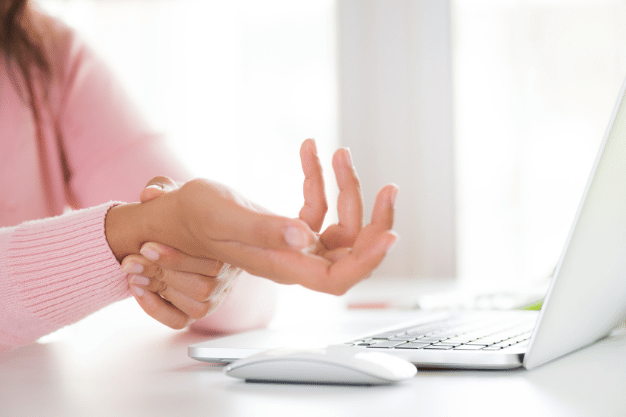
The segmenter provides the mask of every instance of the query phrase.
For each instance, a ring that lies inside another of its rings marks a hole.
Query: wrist
[[[120,261],[128,255],[135,253],[139,253],[141,246],[147,239],[146,233],[145,216],[142,216],[141,203],[122,203],[109,209],[105,218],[105,235],[110,248],[117,260]]]

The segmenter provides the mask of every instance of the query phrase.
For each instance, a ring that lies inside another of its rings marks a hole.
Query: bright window
[[[111,66],[155,126],[167,135],[179,157],[198,175],[228,184],[250,199],[283,215],[296,216],[302,203],[302,178],[298,155],[300,143],[309,136],[317,139],[319,151],[326,165],[327,182],[334,183],[329,158],[337,143],[334,31],[334,2],[330,0],[293,1],[283,0],[256,1],[252,0],[213,1],[207,0],[39,0],[44,8],[67,22],[85,36]]]
[[[178,154],[199,175],[227,183],[252,199],[282,214],[296,215],[302,200],[298,148],[303,138],[316,137],[326,166],[327,183],[334,184],[328,160],[337,143],[337,114],[336,9],[347,11],[338,24],[340,35],[355,25],[364,33],[355,43],[364,57],[350,74],[352,82],[364,74],[386,101],[365,104],[405,103],[406,87],[398,88],[397,98],[389,86],[437,86],[424,76],[427,63],[415,50],[437,53],[451,43],[454,141],[454,190],[423,188],[422,195],[399,201],[399,233],[427,230],[420,242],[432,242],[443,225],[424,228],[410,215],[413,201],[429,203],[436,193],[456,192],[456,200],[450,202],[456,215],[456,252],[456,268],[443,268],[434,259],[420,274],[435,274],[439,270],[455,270],[466,282],[510,284],[549,275],[559,256],[626,71],[626,3],[615,0],[451,0],[451,42],[431,23],[433,10],[446,19],[448,3],[372,1],[366,2],[323,0],[231,0],[40,0],[44,6],[82,32],[102,53],[158,128],[170,137]],[[404,235],[383,273],[414,276],[416,261],[431,253]],[[365,173],[378,145],[390,150],[393,135],[362,144],[360,172]],[[367,132],[370,124],[390,133],[400,119],[358,119]],[[415,121],[428,121],[438,116],[415,106],[406,111]],[[394,176],[383,179],[411,189],[411,174],[397,179],[391,165]],[[370,62],[366,54],[379,50],[394,61]],[[437,126],[431,126],[419,141],[437,141]],[[420,175],[440,178],[437,162]],[[411,155],[391,155],[391,160],[401,160]],[[352,50],[337,53],[350,60]],[[363,186],[375,190],[382,182]]]
[[[548,276],[556,263],[572,222],[600,142],[605,132],[620,87],[626,75],[626,3],[610,0],[557,1],[553,0],[504,1],[497,0],[453,0],[453,68],[455,97],[458,236],[459,275],[470,280],[504,283]]]

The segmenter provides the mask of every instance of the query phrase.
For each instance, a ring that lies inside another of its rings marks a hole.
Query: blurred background
[[[465,284],[483,286],[520,284],[549,276],[556,264],[626,72],[626,2],[614,0],[198,0],[38,0],[42,7],[80,31],[107,61],[153,124],[169,138],[176,153],[198,175],[223,182],[278,213],[295,217],[302,203],[298,149],[304,138],[315,137],[323,159],[331,202],[337,197],[329,158],[337,146],[350,146],[362,182],[368,214],[377,190],[389,181],[400,185],[395,228],[402,238],[374,278],[457,278]],[[337,221],[332,212],[326,223]]]

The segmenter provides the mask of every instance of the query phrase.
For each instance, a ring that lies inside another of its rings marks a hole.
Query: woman
[[[180,187],[170,179],[187,180],[190,174],[168,152],[160,137],[151,132],[106,68],[70,29],[33,8],[26,0],[0,0],[0,190],[2,197],[0,212],[0,350],[24,345],[53,330],[76,321],[110,303],[132,295],[149,315],[171,327],[181,328],[213,311],[227,298],[223,307],[203,321],[205,328],[231,331],[267,323],[269,314],[236,315],[263,295],[235,277],[240,269],[284,284],[299,284],[318,291],[340,294],[371,273],[398,237],[391,230],[397,188],[389,184],[379,192],[370,225],[362,226],[362,204],[358,181],[348,150],[342,149],[335,154],[333,165],[340,189],[338,208],[340,222],[319,234],[326,210],[323,179],[313,140],[305,141],[301,150],[305,203],[298,219],[288,219],[267,212],[222,185],[205,180],[189,180]],[[136,204],[136,194],[148,182]]]

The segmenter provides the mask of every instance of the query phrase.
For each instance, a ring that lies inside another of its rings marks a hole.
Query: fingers
[[[204,317],[212,312],[220,305],[227,293],[226,288],[220,291],[205,301],[199,301],[173,288],[162,281],[144,276],[136,275],[129,275],[129,284],[136,298],[142,298],[138,294],[138,289],[143,290],[147,293],[158,295],[172,306],[187,316],[192,319],[199,319]],[[164,304],[160,302],[162,309]]]
[[[353,165],[352,158],[348,148],[338,149],[333,158],[333,165],[339,189],[338,204],[338,209],[339,225],[345,235],[354,239],[363,226],[363,204],[359,179]]]
[[[143,246],[141,251],[144,256],[134,255],[127,256],[122,262],[122,269],[128,273],[152,279],[151,284],[142,284],[149,290],[160,294],[173,302],[174,300],[167,296],[166,291],[174,290],[200,302],[206,301],[218,294],[227,286],[229,280],[234,277],[227,275],[218,277],[225,266],[222,262],[189,257],[165,246],[152,243],[148,243]],[[157,252],[161,257],[156,258]]]
[[[357,236],[363,226],[363,203],[359,180],[353,165],[350,151],[346,148],[337,150],[333,158],[333,166],[339,189],[339,193],[337,205],[339,222],[335,225],[332,225],[322,233],[321,238],[323,244],[328,248],[332,250],[340,247],[352,247]]]
[[[343,294],[354,285],[363,279],[368,277],[379,265],[387,254],[395,244],[398,238],[397,234],[392,231],[377,232],[373,230],[371,223],[363,229],[357,240],[353,249],[350,254],[340,259],[332,264],[329,274],[331,278],[327,284],[330,284],[334,294],[339,295]]]
[[[299,218],[308,224],[313,231],[319,232],[322,226],[328,207],[325,193],[322,167],[317,152],[315,141],[311,139],[307,139],[301,146],[300,154],[303,172],[305,176],[303,187],[304,200],[304,204],[299,214]]]
[[[162,298],[157,294],[147,291],[140,287],[131,285],[131,292],[142,309],[150,316],[160,322],[174,329],[182,329],[189,325],[193,320],[193,319],[171,304]]]
[[[319,254],[291,251],[266,250],[261,253],[254,253],[260,249],[252,248],[249,254],[251,261],[249,266],[245,268],[251,274],[268,278],[278,283],[285,284],[298,284],[315,291],[337,295],[341,295],[354,285],[371,274],[382,261],[397,239],[397,235],[391,231],[380,231],[372,225],[368,225],[359,236],[356,243],[358,244],[353,250],[342,248],[332,252]]]
[[[140,284],[135,283],[131,283],[130,287],[133,295],[140,306],[146,313],[155,319],[171,328],[178,329],[185,328],[195,320],[204,317],[217,309],[225,299],[227,291],[209,302],[203,303],[198,303],[193,300],[190,300],[179,294],[179,298],[174,294],[167,294],[174,299],[171,302],[159,294],[155,292],[150,291]]]
[[[296,252],[290,251],[267,250],[240,246],[236,248],[240,253],[238,258],[248,260],[242,267],[252,274],[265,277],[284,284],[299,284],[312,290],[339,295],[343,294],[352,286],[372,273],[395,243],[399,237],[390,229],[393,225],[394,207],[398,189],[396,185],[387,185],[378,193],[374,208],[371,222],[359,232],[352,246],[339,247],[329,251],[321,245],[309,251]]]
[[[217,277],[224,268],[224,263],[215,259],[199,258],[193,257],[168,246],[153,242],[148,242],[143,244],[140,250],[141,255],[151,261],[150,264],[163,269],[168,269],[177,271],[193,273],[210,277]]]
[[[349,252],[342,248],[327,254],[326,258],[334,260],[329,272],[331,282],[335,284],[334,288],[335,294],[342,294],[359,281],[369,276],[395,244],[398,238],[397,234],[390,230],[393,226],[395,205],[398,189],[397,185],[391,184],[382,188],[377,196],[373,211],[371,223],[364,227],[358,235],[353,247]]]
[[[397,185],[393,184],[389,184],[382,188],[377,195],[376,201],[373,209],[371,223],[374,224],[383,230],[388,230],[393,228],[395,207],[398,191]]]
[[[165,194],[166,193],[175,189],[179,186],[171,179],[167,177],[162,176],[158,176],[153,178],[147,183],[145,187],[140,194],[140,201],[143,203],[154,199]]]
[[[190,257],[166,246],[148,242],[141,249],[142,255],[128,255],[122,262],[122,269],[129,274],[129,284],[133,294],[144,311],[152,317],[172,328],[181,328],[187,326],[191,321],[205,317],[220,306],[229,290],[233,279],[238,272],[221,262]]]
[[[204,180],[195,180],[187,183],[180,189],[182,202],[178,207],[183,207],[185,220],[196,220],[200,223],[196,232],[201,232],[200,241],[210,240],[214,241],[233,242],[264,248],[291,249],[302,250],[318,239],[316,235],[306,223],[298,219],[291,219],[273,214],[240,196],[232,190],[220,184]]]

